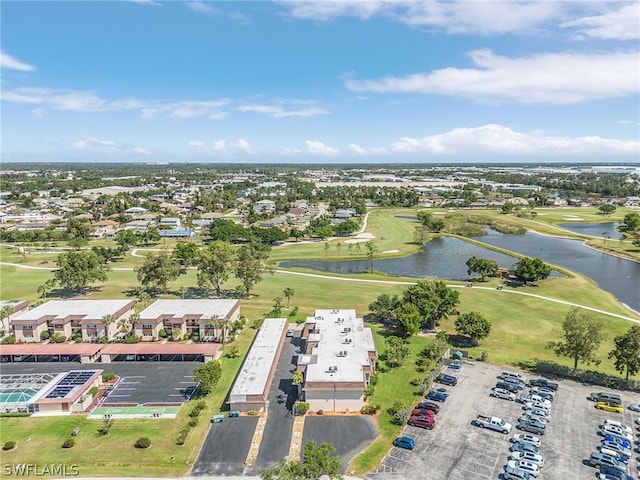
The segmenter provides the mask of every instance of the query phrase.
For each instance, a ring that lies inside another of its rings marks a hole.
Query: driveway
[[[211,424],[200,454],[193,467],[190,476],[233,475],[242,475],[244,468],[244,462],[248,454],[252,438],[258,421],[258,417],[242,416],[237,418],[226,417],[222,423]]]
[[[257,471],[248,473],[253,474],[275,466],[286,459],[289,453],[294,418],[292,411],[293,405],[296,399],[297,388],[292,383],[292,376],[296,365],[297,357],[303,344],[299,330],[296,330],[294,337],[286,337],[278,361],[268,396],[268,417],[258,455],[254,467]]]
[[[336,453],[340,456],[343,474],[352,457],[363,449],[377,437],[377,426],[371,417],[367,416],[308,416],[305,421],[302,445],[311,440],[319,445],[324,442],[332,443],[336,449]]]

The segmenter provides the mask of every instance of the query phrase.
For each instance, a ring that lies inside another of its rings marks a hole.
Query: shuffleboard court
[[[148,406],[141,404],[134,406],[97,406],[88,416],[89,419],[119,418],[175,418],[181,407],[180,405],[157,406]]]

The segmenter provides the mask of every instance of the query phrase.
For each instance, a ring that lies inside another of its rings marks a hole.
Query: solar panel
[[[45,398],[64,398],[76,387],[85,384],[97,371],[71,371],[66,374],[58,383],[53,390],[48,393]]]

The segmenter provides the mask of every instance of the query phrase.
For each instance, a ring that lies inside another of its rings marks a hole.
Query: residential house
[[[253,208],[253,212],[260,214],[270,214],[274,213],[276,209],[276,205],[274,201],[268,200],[260,200],[254,203]]]
[[[10,335],[11,331],[10,321],[17,316],[26,311],[29,303],[28,301],[10,301],[0,300],[0,310],[4,310],[6,307],[6,315],[0,318],[0,338]]]

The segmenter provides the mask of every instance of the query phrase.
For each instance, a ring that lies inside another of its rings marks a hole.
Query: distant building
[[[356,317],[356,311],[351,309],[343,310],[316,310],[315,316],[307,318],[302,336],[306,341],[305,353],[299,356],[297,369],[304,374],[304,400],[309,403],[312,410],[343,411],[347,409],[351,411],[359,411],[365,403],[364,393],[369,383],[370,375],[374,372],[377,353],[371,329],[364,327],[362,318]]]
[[[164,228],[177,229],[181,227],[181,222],[180,218],[176,217],[164,217],[166,218],[161,218],[159,222],[159,226],[161,229]]]
[[[253,208],[253,212],[260,214],[270,214],[276,211],[276,205],[274,201],[268,200],[261,200],[254,203]]]
[[[0,319],[0,338],[3,338],[11,333],[10,321],[14,318],[27,310],[28,305],[28,301],[0,301],[0,310],[7,309],[8,314]]]

